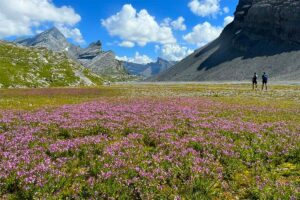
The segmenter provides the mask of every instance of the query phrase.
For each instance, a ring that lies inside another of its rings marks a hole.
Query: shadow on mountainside
[[[296,51],[300,51],[300,44],[290,43],[276,40],[273,38],[269,38],[251,39],[242,32],[237,35],[235,30],[229,25],[219,38],[214,41],[207,46],[200,50],[193,58],[199,58],[209,51],[213,52],[199,65],[198,70],[209,70],[223,63],[231,61],[237,58],[241,58],[242,60],[251,59],[259,57],[267,57],[290,52]]]

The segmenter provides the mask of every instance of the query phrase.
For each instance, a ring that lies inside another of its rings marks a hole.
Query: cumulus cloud
[[[84,44],[85,42],[81,33],[79,29],[77,28],[72,28],[67,26],[61,25],[56,25],[56,26],[62,33],[66,38],[72,38],[74,42],[78,43],[79,44]]]
[[[159,45],[155,45],[155,49],[154,47],[155,51],[155,53],[158,53],[160,49],[160,46]]]
[[[37,29],[45,23],[61,24],[65,27],[71,27],[77,24],[81,19],[80,15],[77,14],[72,8],[67,6],[57,7],[53,4],[52,0],[0,0],[0,38],[3,38],[11,36],[16,36],[29,35],[33,33],[33,28]],[[78,29],[72,29],[66,34],[72,37],[74,36],[76,40],[80,41],[78,31]]]
[[[226,14],[230,12],[229,6],[228,8],[227,6],[223,8],[223,12]]]
[[[175,20],[173,22],[171,18],[165,18],[161,24],[161,26],[168,27],[169,27],[175,30],[179,30],[183,31],[186,30],[186,25],[184,23],[185,19],[181,16],[179,17]]]
[[[183,39],[190,43],[198,46],[199,47],[203,46],[208,43],[215,39],[219,36],[223,29],[223,27],[215,26],[212,25],[208,22],[204,22],[204,23],[196,25],[193,29],[193,31],[183,36]]]
[[[192,44],[196,45],[199,47],[203,46],[215,39],[220,35],[225,26],[226,26],[231,23],[234,19],[234,17],[232,16],[228,16],[224,18],[223,27],[221,26],[214,26],[208,22],[205,22],[201,24],[196,25],[191,32],[183,36],[183,39],[189,43]]]
[[[163,18],[163,22],[159,25],[163,26],[168,27],[172,26],[170,24],[172,21],[172,19],[168,17],[164,19]]]
[[[140,46],[145,46],[147,43],[154,42],[165,44],[177,42],[175,38],[170,27],[165,26],[161,26],[156,22],[155,17],[152,16],[144,9],[139,12],[129,4],[123,6],[120,12],[116,13],[108,18],[101,21],[101,23],[107,30],[111,36],[119,36],[122,40],[127,41],[138,44]]]
[[[146,55],[140,55],[139,51],[138,53],[137,51],[134,57],[130,57],[124,56],[122,57],[116,56],[116,59],[119,60],[129,62],[140,64],[147,64],[151,62],[153,62],[153,60],[149,57]]]
[[[167,60],[174,61],[179,61],[181,60],[193,52],[194,51],[186,47],[181,46],[177,44],[168,44],[164,45],[160,48],[157,47],[155,48],[160,50],[161,57]]]
[[[224,18],[224,22],[223,25],[224,27],[231,23],[234,19],[234,17],[230,16],[228,16]]]
[[[124,47],[131,48],[135,46],[135,43],[134,43],[130,41],[124,41],[120,43],[119,42],[119,46]]]
[[[165,44],[165,45],[158,46],[160,45],[155,45],[155,52],[157,53],[163,58],[170,61],[179,61],[181,60],[192,53],[194,51],[186,47],[181,46],[177,44]],[[147,64],[151,62],[153,62],[155,61],[146,55],[142,55],[138,52],[136,52],[134,57],[121,56],[123,57],[116,56],[116,59],[123,61],[141,64]]]
[[[184,23],[185,19],[181,16],[176,20],[171,22],[171,26],[176,30],[180,30],[182,31],[186,30],[186,25]]]
[[[213,16],[219,13],[220,11],[220,0],[191,0],[188,5],[191,11],[195,14],[202,17]]]

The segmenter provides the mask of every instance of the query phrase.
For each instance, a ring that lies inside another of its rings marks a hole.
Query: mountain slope
[[[11,43],[0,41],[0,87],[4,88],[15,87],[19,88],[22,87],[53,87],[76,86],[88,86],[100,84],[102,83],[102,77],[92,73],[87,69],[83,68],[82,66],[70,59],[64,53],[57,53],[50,51],[45,48],[31,48],[18,45]]]
[[[124,66],[129,73],[134,75],[143,76],[143,77],[148,78],[152,76],[155,76],[165,71],[169,68],[173,66],[176,62],[170,61],[165,60],[161,58],[158,58],[156,62],[152,62],[147,64],[140,64],[128,62],[124,62]]]
[[[127,73],[122,64],[122,63],[115,59],[114,53],[110,51],[102,51],[102,45],[100,41],[90,44],[87,48],[83,48],[74,45],[68,42],[64,35],[55,27],[50,29],[35,36],[36,37],[20,40],[16,40],[15,42],[22,45],[26,46],[37,47],[44,47],[50,50],[58,52],[64,52],[71,58],[77,61],[87,68],[100,75],[110,76],[119,77],[117,76],[123,77],[127,75]]]
[[[240,0],[235,13],[235,20],[225,28],[219,38],[204,47],[197,50],[192,54],[162,74],[158,76],[156,80],[161,81],[231,81],[250,80],[254,72],[261,73],[265,71],[269,74],[272,80],[300,80],[300,5],[300,1],[296,0]]]
[[[16,43],[26,46],[37,47],[44,47],[50,50],[58,52],[64,52],[64,51],[72,58],[77,58],[78,55],[81,49],[78,47],[68,42],[64,35],[55,27],[52,28],[39,34],[32,38],[28,38],[21,40],[17,40]]]

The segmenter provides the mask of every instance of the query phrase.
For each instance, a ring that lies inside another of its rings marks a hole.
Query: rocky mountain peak
[[[300,43],[300,25],[300,0],[240,0],[236,10],[235,15],[234,25],[236,29],[243,29],[246,33],[252,37],[262,37],[267,39],[278,40]]]
[[[73,44],[68,42],[64,35],[55,27],[54,27],[39,34],[34,37],[22,40],[16,40],[15,42],[22,45],[26,46],[39,47],[44,47],[50,50],[57,52],[62,52],[66,53],[69,57],[78,62],[87,68],[91,69],[94,72],[103,75],[107,75],[122,76],[127,74],[121,63],[115,59],[115,56],[113,52],[109,51],[106,52],[102,50],[102,45],[101,41],[97,41],[92,43],[86,48],[82,48]]]
[[[52,37],[59,40],[62,39],[66,39],[64,35],[62,34],[58,28],[54,27],[44,32],[42,32],[42,33],[38,35],[38,36],[42,37],[40,36],[48,37]]]
[[[247,16],[248,11],[252,6],[253,0],[240,0],[236,10],[234,14],[235,18],[235,23],[240,23],[240,25],[244,22],[245,16]]]
[[[156,63],[168,62],[168,61],[160,57],[158,57]]]
[[[197,50],[192,54],[159,76],[156,80],[171,81],[228,81],[251,80],[251,77],[254,72],[261,73],[265,71],[274,79],[281,80],[300,80],[300,72],[300,0],[239,0],[235,13],[235,20],[225,28],[219,38],[218,38],[207,45]]]
[[[88,46],[91,48],[93,47],[101,49],[102,47],[102,43],[99,39],[98,41],[92,43]]]
[[[70,46],[67,40],[63,34],[55,27],[52,28],[41,33],[31,38],[29,38],[22,40],[20,40],[14,41],[22,45],[27,46],[31,46],[44,47],[48,49],[50,49],[54,51],[63,51],[70,48]]]
[[[165,60],[165,59],[159,57],[158,56],[157,61],[145,64],[140,64],[128,62],[124,62],[124,66],[128,71],[129,73],[147,78],[152,77],[150,76],[155,76],[161,73],[171,67],[176,63],[174,62]]]
[[[90,44],[87,48],[81,50],[79,57],[81,59],[90,59],[95,57],[99,55],[100,53],[101,55],[102,49],[102,45],[101,41],[96,41],[98,42],[94,42]]]

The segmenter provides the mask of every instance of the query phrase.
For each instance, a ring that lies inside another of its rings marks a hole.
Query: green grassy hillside
[[[89,86],[102,84],[103,80],[100,76],[94,74],[66,56],[65,54],[52,52],[44,48],[31,48],[25,47],[2,41],[0,41],[0,88],[10,88],[33,87],[51,87],[84,86]]]

